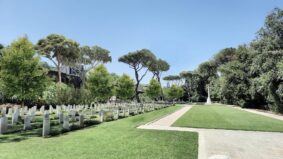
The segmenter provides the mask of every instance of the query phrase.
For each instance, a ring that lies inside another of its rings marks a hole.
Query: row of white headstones
[[[42,106],[38,111],[36,106],[31,108],[25,107],[19,109],[17,106],[8,108],[8,112],[6,115],[7,107],[3,107],[1,110],[0,127],[0,134],[5,134],[8,130],[8,126],[12,127],[18,123],[20,117],[23,121],[23,130],[28,130],[32,128],[31,123],[36,115],[41,115],[43,118],[42,136],[45,137],[50,134],[50,114],[56,113],[60,124],[62,124],[62,128],[65,130],[70,130],[70,126],[69,122],[71,117],[71,121],[77,121],[76,114],[78,114],[78,121],[80,127],[84,127],[84,121],[86,117],[89,117],[94,115],[98,115],[100,123],[104,121],[106,116],[103,114],[111,114],[113,120],[118,120],[119,116],[126,117],[130,116],[130,114],[134,115],[145,112],[151,111],[169,106],[168,104],[158,104],[154,103],[144,104],[134,103],[114,104],[116,105],[110,104],[96,104],[92,103],[90,106],[86,105],[60,105],[62,106],[57,105],[55,109],[50,105],[48,110],[45,110],[45,106]],[[11,117],[11,122],[8,121],[8,117]]]

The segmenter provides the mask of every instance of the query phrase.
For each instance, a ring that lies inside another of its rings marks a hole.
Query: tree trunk
[[[157,74],[156,76],[159,83],[161,87],[161,100],[165,99],[164,98],[164,94],[163,89],[161,84],[160,75],[161,74]]]
[[[139,81],[140,83],[138,72],[136,68],[134,68],[135,72],[136,83],[135,90],[135,97],[138,103],[140,103],[139,92],[138,93]]]
[[[138,93],[139,82],[137,82],[135,89],[135,97],[138,103],[140,103],[139,92]]]
[[[58,68],[57,66],[58,74],[58,83],[61,83],[62,82],[61,75],[61,67],[59,63],[58,64]]]

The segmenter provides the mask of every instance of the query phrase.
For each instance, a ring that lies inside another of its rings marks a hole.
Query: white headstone
[[[100,122],[103,122],[104,117],[104,113],[102,109],[99,113],[100,118]]]
[[[69,117],[67,114],[65,117],[64,115],[63,128],[63,129],[68,130],[70,129],[69,124]]]
[[[80,127],[84,127],[84,115],[81,114],[79,117],[79,125]]]
[[[206,104],[209,105],[211,104],[210,91],[210,87],[208,85],[208,95]]]
[[[43,117],[43,125],[42,136],[45,137],[49,135],[50,131],[50,123],[49,112],[47,111],[45,111]]]
[[[24,118],[24,128],[22,129],[27,130],[31,129],[31,117],[28,115],[27,114]]]
[[[12,125],[16,125],[18,121],[19,114],[18,109],[16,110],[15,111],[12,116]]]
[[[0,120],[0,134],[2,134],[6,132],[7,132],[8,120],[6,116],[5,115],[1,117]]]
[[[59,119],[59,122],[60,124],[63,123],[64,117],[64,115],[62,111],[60,111],[58,115]]]

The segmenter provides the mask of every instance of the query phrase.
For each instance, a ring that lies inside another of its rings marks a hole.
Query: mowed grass
[[[283,132],[283,121],[271,118],[256,114],[233,108],[223,105],[214,105],[210,106],[200,105],[195,106],[175,122],[173,126],[185,127],[204,128],[226,129],[239,130],[265,131],[279,132]]]
[[[0,146],[0,159],[80,159],[130,159],[134,158],[141,159],[162,159],[166,158],[175,159],[173,158],[180,159],[184,158],[189,159],[197,159],[198,139],[197,133],[168,131],[146,130],[137,129],[136,127],[140,125],[161,117],[167,114],[175,111],[181,107],[175,106],[127,118],[101,124],[95,127],[91,127],[86,129],[80,130],[55,137],[48,138],[34,137],[26,137],[21,140],[9,140],[9,138],[17,138],[16,135],[2,135]],[[7,142],[3,142],[4,139]]]

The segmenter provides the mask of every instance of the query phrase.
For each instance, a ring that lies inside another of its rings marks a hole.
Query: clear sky
[[[7,45],[18,37],[27,35],[34,44],[40,39],[52,33],[62,34],[78,42],[82,45],[98,45],[109,50],[113,59],[112,63],[107,65],[110,72],[114,72],[118,74],[127,73],[133,76],[133,71],[129,69],[127,65],[117,62],[120,56],[129,52],[144,48],[148,48],[159,57],[169,62],[172,68],[165,74],[177,74],[184,70],[193,70],[201,63],[209,59],[220,50],[226,47],[236,47],[241,44],[246,43],[254,39],[256,33],[263,25],[265,17],[275,7],[283,8],[283,0],[164,0],[59,0],[0,0],[0,43]],[[152,74],[149,74],[144,82],[150,78]]]

